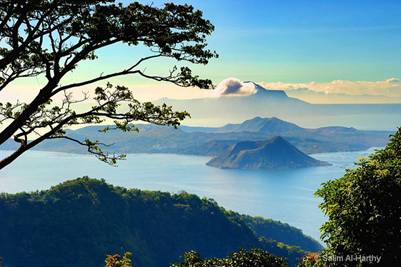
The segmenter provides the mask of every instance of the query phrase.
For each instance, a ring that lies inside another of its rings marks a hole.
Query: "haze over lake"
[[[267,171],[223,170],[204,165],[211,157],[165,154],[130,154],[126,161],[121,161],[118,167],[109,166],[88,155],[35,151],[28,152],[13,164],[0,172],[0,191],[10,193],[46,189],[63,181],[86,175],[95,178],[103,178],[111,184],[132,188],[166,191],[175,193],[183,190],[204,197],[213,198],[224,208],[251,215],[256,215],[281,221],[302,229],[307,234],[319,240],[319,228],[325,219],[318,207],[319,201],[313,194],[322,182],[342,176],[346,168],[352,167],[355,160],[372,152],[373,148],[367,151],[327,153],[312,155],[317,159],[331,163],[331,166],[318,167],[284,171]],[[0,151],[1,156],[7,155],[8,151]]]

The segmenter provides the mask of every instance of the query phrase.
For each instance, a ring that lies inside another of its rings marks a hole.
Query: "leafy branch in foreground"
[[[41,82],[39,88],[26,89],[31,99],[26,103],[3,103],[0,108],[0,145],[11,139],[18,143],[19,147],[9,156],[0,161],[0,169],[6,166],[26,151],[46,139],[65,138],[88,147],[89,151],[108,163],[113,163],[121,156],[105,154],[100,150],[101,142],[88,140],[75,140],[65,137],[64,129],[69,126],[93,123],[101,123],[105,118],[114,119],[116,128],[129,131],[128,123],[138,120],[164,125],[176,126],[188,114],[173,112],[170,107],[165,106],[157,107],[149,103],[141,104],[132,97],[127,88],[116,86],[113,90],[109,84],[106,88],[97,88],[95,94],[95,106],[85,112],[78,113],[73,107],[79,104],[88,104],[88,95],[84,94],[82,99],[73,99],[71,92],[83,86],[87,87],[117,77],[130,75],[157,81],[169,82],[182,87],[195,86],[202,88],[212,88],[210,79],[202,79],[192,73],[191,69],[181,63],[206,64],[211,59],[217,57],[216,53],[207,49],[207,37],[214,31],[214,26],[204,18],[202,12],[189,5],[180,5],[168,3],[160,7],[133,2],[127,5],[117,4],[112,0],[39,0],[35,1],[15,0],[5,0],[0,3],[0,87],[0,94],[5,89],[16,91],[15,87],[10,87],[14,82],[23,78],[34,78],[36,82]],[[83,62],[97,60],[97,50],[116,44],[124,44],[131,47],[140,46],[149,48],[149,54],[136,60],[130,65],[115,72],[95,74],[90,78],[69,82],[64,78]],[[145,63],[160,59],[169,59],[180,63],[180,67],[174,66],[163,74],[157,74],[146,71]],[[121,111],[121,102],[128,102],[124,107],[129,111]],[[60,99],[60,95],[64,97],[63,103],[56,104],[56,100]]]
[[[344,262],[337,260],[339,256],[345,258],[354,256],[353,260],[347,262],[347,266],[363,266],[375,264],[382,266],[401,266],[401,145],[401,127],[393,136],[385,148],[377,151],[368,157],[359,161],[356,168],[348,170],[342,178],[326,182],[315,194],[323,199],[320,207],[329,219],[321,228],[322,238],[327,243],[327,248],[323,251],[322,258],[326,260],[327,265],[334,266],[344,266]]]
[[[104,87],[97,87],[93,99],[94,105],[86,111],[80,113],[75,111],[75,105],[84,102],[90,97],[85,93],[81,99],[74,100],[71,93],[67,94],[65,91],[65,96],[60,105],[52,105],[52,101],[43,104],[31,115],[30,120],[20,126],[20,132],[14,136],[14,141],[20,144],[19,149],[3,161],[11,161],[27,150],[46,139],[65,139],[87,147],[88,152],[93,154],[102,161],[114,165],[117,160],[126,158],[124,154],[111,154],[103,151],[102,147],[106,147],[112,145],[102,143],[97,140],[80,140],[66,135],[65,128],[79,125],[94,124],[101,124],[107,119],[111,119],[114,123],[114,127],[106,126],[99,131],[105,133],[111,130],[120,130],[125,132],[132,131],[137,131],[137,129],[132,123],[136,121],[142,121],[160,125],[168,125],[177,127],[184,118],[190,115],[186,112],[174,112],[171,107],[164,104],[160,106],[155,105],[150,102],[141,103],[134,98],[132,93],[127,87],[121,86],[113,86],[109,83]],[[25,108],[25,104],[18,103],[14,105],[10,103],[3,105],[0,102],[0,120],[12,119],[16,119]],[[28,137],[35,133],[36,138],[28,141]]]

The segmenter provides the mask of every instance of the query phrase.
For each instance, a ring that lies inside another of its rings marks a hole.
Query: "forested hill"
[[[225,210],[217,205],[213,200],[203,199],[187,193],[175,194],[127,189],[108,185],[104,181],[85,178],[79,178],[59,185],[45,191],[30,193],[4,194],[0,195],[0,254],[6,265],[11,267],[28,266],[32,267],[61,266],[102,266],[106,254],[130,251],[134,253],[134,267],[164,267],[177,260],[185,251],[196,250],[206,257],[221,257],[241,248],[262,248],[278,256],[285,256],[292,266],[304,252],[321,250],[320,244],[303,234],[300,230],[278,222],[245,216]]]

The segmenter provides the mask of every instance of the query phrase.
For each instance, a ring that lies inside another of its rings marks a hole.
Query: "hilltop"
[[[275,255],[285,257],[292,266],[307,251],[319,251],[322,247],[318,242],[304,235],[300,230],[280,222],[247,216],[225,210],[210,199],[203,199],[187,193],[175,194],[122,188],[109,185],[103,181],[86,178],[81,178],[65,182],[48,190],[32,193],[0,194],[0,253],[8,266],[61,266],[94,267],[101,266],[106,254],[132,251],[134,255],[134,266],[143,267],[164,267],[178,260],[186,251],[196,250],[206,257],[223,257],[240,248],[261,248]]]
[[[254,142],[250,141],[240,142],[234,145],[225,153],[210,160],[207,165],[220,168],[241,169],[289,169],[329,165],[327,163],[317,160],[300,151],[283,138],[279,136],[266,141],[260,142]]]

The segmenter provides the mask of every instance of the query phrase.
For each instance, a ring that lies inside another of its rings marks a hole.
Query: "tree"
[[[188,66],[174,67],[164,75],[151,74],[140,68],[145,62],[160,58],[166,58],[183,63],[206,64],[212,58],[217,57],[216,53],[207,49],[206,39],[214,29],[213,25],[203,17],[203,13],[189,5],[166,4],[162,7],[156,7],[135,2],[127,5],[115,4],[113,0],[39,0],[35,1],[19,0],[5,0],[0,2],[0,93],[17,80],[22,78],[43,77],[44,82],[29,103],[0,103],[0,121],[2,128],[0,135],[0,146],[11,138],[18,144],[18,148],[9,156],[0,161],[0,169],[8,165],[23,153],[46,139],[67,139],[87,147],[88,151],[96,155],[100,160],[113,164],[124,156],[102,152],[101,143],[95,140],[78,140],[65,135],[65,128],[85,124],[99,124],[108,119],[114,120],[114,127],[105,127],[104,132],[115,129],[126,131],[136,130],[131,123],[137,121],[142,121],[162,125],[178,126],[183,119],[190,114],[183,112],[175,112],[167,105],[157,106],[150,103],[141,103],[134,99],[132,92],[125,86],[114,86],[109,83],[105,86],[97,86],[93,94],[84,93],[79,98],[73,95],[74,89],[106,81],[111,78],[126,75],[135,75],[154,80],[170,82],[182,87],[195,86],[208,89],[212,86],[211,81],[194,75]],[[128,67],[117,72],[99,75],[89,79],[71,83],[64,83],[66,75],[70,73],[82,62],[97,59],[96,50],[120,43],[133,47],[144,46],[149,48],[151,54],[138,60]],[[79,103],[94,103],[86,111],[78,112],[75,106]],[[63,100],[56,100],[61,96]]]
[[[133,267],[131,259],[132,255],[132,253],[128,252],[126,252],[122,258],[119,254],[111,255],[107,255],[105,262],[105,267]]]
[[[297,266],[298,267],[324,267],[329,266],[323,262],[320,254],[318,253],[308,253],[302,257]]]
[[[328,221],[321,228],[323,240],[327,243],[327,248],[322,257],[330,260],[330,256],[334,255],[346,258],[348,256],[358,256],[362,258],[346,262],[347,266],[363,266],[368,263],[369,259],[363,256],[380,256],[380,266],[401,266],[401,144],[401,127],[393,136],[385,148],[377,151],[369,157],[358,162],[355,169],[347,170],[342,178],[325,183],[315,194],[323,198],[323,202],[320,207],[328,217]],[[344,266],[344,262],[334,261],[330,264]]]
[[[284,267],[288,264],[281,258],[274,256],[271,254],[259,249],[255,249],[250,251],[242,250],[233,253],[226,258],[220,258],[205,259],[207,260],[202,259],[198,253],[194,251],[191,251],[184,254],[183,262],[170,265],[173,267],[240,267]]]

